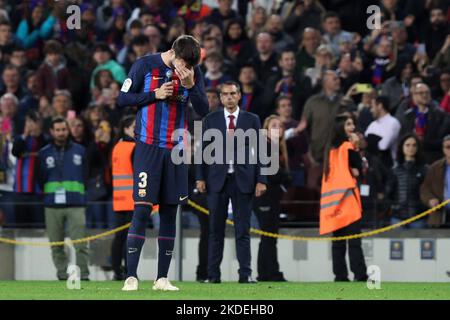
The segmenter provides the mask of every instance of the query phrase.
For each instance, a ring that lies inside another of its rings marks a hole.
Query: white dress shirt
[[[225,107],[224,110],[224,115],[226,123],[226,130],[228,131],[230,120],[229,116],[232,115],[234,116],[233,123],[234,121],[234,126],[236,127],[238,117],[240,108],[238,106],[235,111],[232,113],[230,113]],[[234,172],[233,161],[234,160],[230,160],[229,162],[229,166],[228,173],[230,173],[230,174]]]
[[[365,134],[366,138],[369,134],[374,134],[380,136],[382,139],[378,143],[378,148],[383,151],[390,149],[391,151],[392,159],[395,160],[396,158],[396,153],[398,138],[400,132],[401,126],[398,120],[394,117],[388,113],[387,114],[371,122],[366,130]]]

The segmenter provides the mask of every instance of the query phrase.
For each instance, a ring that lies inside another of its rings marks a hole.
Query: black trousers
[[[279,264],[277,258],[277,239],[271,237],[261,236],[258,253],[257,264],[258,277],[257,278],[258,281],[273,281],[280,280],[284,278],[282,273],[279,269]],[[277,192],[269,189],[262,197],[255,198],[253,208],[259,223],[261,230],[273,233],[278,233],[279,227],[279,215],[281,210],[280,201],[281,197],[277,197]]]
[[[208,269],[207,271],[208,263],[208,257],[209,219],[208,215],[195,209],[191,210],[197,217],[199,221],[200,227],[200,234],[198,250],[198,256],[199,258],[197,267],[196,274],[197,279],[208,279]],[[206,194],[196,194],[191,196],[191,200],[205,208],[207,208]]]
[[[239,191],[235,179],[234,175],[228,175],[223,188],[220,193],[212,192],[208,192],[208,205],[210,212],[210,227],[208,257],[208,277],[211,279],[220,279],[221,276],[220,267],[223,257],[226,221],[228,213],[228,205],[230,198],[232,202],[235,234],[237,259],[239,263],[239,278],[245,278],[251,276],[250,225],[253,193],[245,194]]]
[[[359,237],[358,239],[335,241],[332,242],[332,256],[333,272],[335,276],[335,281],[348,281],[348,272],[345,258],[348,244],[348,248],[350,264],[350,268],[354,275],[355,281],[363,281],[367,280],[367,271],[361,244],[361,240]],[[355,222],[334,232],[332,236],[343,236],[361,233],[360,221]]]
[[[43,200],[42,196],[36,194],[24,193],[14,193],[14,199],[15,203],[14,210],[16,221],[16,227],[23,228],[45,228],[44,208],[43,204]]]
[[[122,275],[126,270],[126,246],[128,229],[125,229],[116,233],[112,243],[112,266],[113,270],[116,275]],[[124,225],[131,222],[133,215],[133,211],[120,211],[116,213],[116,227]],[[122,266],[122,260],[125,260],[125,270]]]

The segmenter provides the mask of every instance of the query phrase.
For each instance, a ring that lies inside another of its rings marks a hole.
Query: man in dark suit
[[[196,167],[197,189],[202,193],[207,191],[207,199],[210,212],[210,228],[208,258],[208,274],[209,282],[220,283],[220,266],[223,256],[224,242],[228,203],[231,198],[233,208],[237,257],[239,264],[239,283],[256,283],[251,277],[250,227],[250,221],[253,195],[257,197],[263,194],[266,189],[267,177],[261,174],[261,160],[257,157],[256,165],[247,160],[253,155],[258,155],[258,146],[253,142],[247,143],[243,141],[237,142],[234,130],[241,129],[245,132],[254,129],[257,137],[261,125],[257,115],[241,110],[238,104],[241,98],[240,88],[238,84],[230,81],[223,84],[220,90],[220,99],[225,109],[213,112],[207,115],[203,122],[203,132],[212,129],[219,130],[224,141],[231,138],[235,141],[232,157],[225,157],[230,144],[223,143],[221,146],[224,158],[207,166],[203,158],[202,164]],[[243,163],[236,161],[242,154],[249,155]],[[203,141],[202,150],[212,142]]]

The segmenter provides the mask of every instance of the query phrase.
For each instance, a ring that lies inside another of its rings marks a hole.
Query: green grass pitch
[[[18,299],[31,300],[120,300],[130,299],[135,300],[141,299],[148,300],[258,300],[312,300],[316,299],[335,300],[353,300],[362,299],[366,300],[407,299],[429,299],[450,300],[450,283],[405,283],[383,282],[379,290],[369,290],[364,283],[301,283],[297,282],[277,283],[239,284],[235,282],[225,282],[221,284],[202,284],[194,282],[172,282],[181,289],[177,292],[156,292],[151,289],[152,283],[148,281],[141,281],[139,290],[135,292],[121,292],[122,282],[110,281],[94,282],[82,282],[80,290],[67,290],[65,281],[0,281],[0,300],[14,300]]]

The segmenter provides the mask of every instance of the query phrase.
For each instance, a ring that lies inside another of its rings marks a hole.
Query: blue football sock
[[[160,205],[159,213],[160,215],[160,227],[158,239],[158,245],[159,249],[158,258],[158,274],[157,279],[162,278],[166,278],[168,273],[173,252],[176,230],[176,221],[177,205]]]
[[[137,277],[137,269],[140,257],[142,247],[145,241],[145,231],[148,219],[151,213],[151,206],[145,205],[136,205],[135,208],[132,220],[132,223],[128,232],[127,243],[127,277]]]

